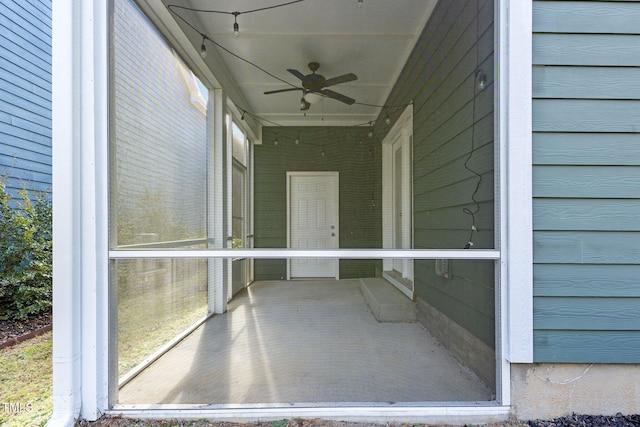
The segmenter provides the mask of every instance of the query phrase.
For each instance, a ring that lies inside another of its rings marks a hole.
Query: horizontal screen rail
[[[313,249],[286,249],[199,249],[177,250],[110,250],[109,255],[110,259],[170,258],[239,258],[274,259],[297,258],[329,258],[352,259],[477,259],[498,260],[501,255],[499,250],[491,249],[368,249],[335,249],[331,250]]]
[[[181,247],[200,245],[213,244],[214,243],[213,239],[202,238],[200,239],[179,240],[173,241],[164,241],[148,243],[133,244],[127,245],[119,245],[120,250],[129,250],[152,249],[173,249]]]

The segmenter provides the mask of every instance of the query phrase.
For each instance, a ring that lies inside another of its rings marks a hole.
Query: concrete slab
[[[418,323],[378,323],[371,313],[359,289],[360,280],[322,280],[257,282],[233,299],[226,314],[213,317],[184,340],[120,390],[118,402],[124,404],[226,404],[351,403],[362,402],[384,404],[395,402],[425,402],[488,401],[492,395],[475,376],[463,366]]]
[[[380,278],[364,278],[360,280],[360,289],[367,303],[375,317],[379,322],[414,322],[416,319],[416,304],[403,294],[390,283],[384,279]]]

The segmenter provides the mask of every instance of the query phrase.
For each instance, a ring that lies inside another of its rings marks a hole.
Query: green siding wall
[[[286,171],[339,171],[340,248],[380,248],[382,239],[380,198],[381,190],[381,161],[378,149],[374,148],[373,140],[367,137],[368,129],[360,127],[268,127],[263,130],[263,144],[255,146],[255,246],[262,248],[283,248],[287,247],[286,200]],[[373,277],[380,262],[376,260],[340,260],[340,278]],[[255,260],[255,280],[278,280],[286,277],[286,260]],[[294,143],[299,136],[299,144]],[[273,144],[277,137],[278,145]]]
[[[640,1],[533,1],[533,117],[534,329],[534,358],[536,362],[574,362],[639,363],[640,359],[640,225],[640,57]]]
[[[494,54],[494,2],[486,0],[457,1],[439,1],[389,98],[388,105],[400,105],[414,101],[414,205],[414,244],[416,248],[462,248],[468,243],[472,218],[463,212],[463,208],[475,209],[471,199],[479,179],[465,167],[465,162],[483,177],[475,197],[479,204],[479,211],[476,215],[476,225],[479,231],[473,238],[474,248],[494,248],[494,103],[493,88]],[[452,279],[446,279],[435,274],[435,262],[431,260],[415,261],[415,283],[417,296],[434,307],[490,346],[494,346],[495,280],[493,261],[450,261]],[[487,86],[483,91],[476,88],[476,63],[487,75]]]
[[[473,237],[474,248],[494,248],[494,98],[493,94],[494,52],[494,2],[490,0],[439,1],[385,105],[399,106],[414,102],[413,178],[414,182],[414,244],[416,248],[462,248],[467,244],[471,228],[471,217],[463,212],[464,208],[474,209],[472,198],[479,179],[465,165],[482,175],[482,179],[475,197],[480,209],[476,216],[476,225],[479,230]],[[383,111],[376,123],[373,143],[365,137],[363,145],[358,142],[366,129],[350,128],[265,128],[262,145],[256,147],[256,219],[256,247],[286,247],[286,170],[340,170],[341,248],[381,247],[381,172],[380,143],[390,128],[384,120],[388,112],[393,122],[404,109],[395,107]],[[490,346],[495,346],[495,274],[493,261],[450,261],[452,278],[448,279],[436,275],[433,260],[415,262],[416,292],[418,296]],[[286,278],[286,262],[277,260],[256,260],[256,279],[261,280]],[[379,261],[342,261],[341,277],[373,276]],[[486,89],[474,91],[477,64],[488,77]],[[300,131],[300,145],[293,142]],[[274,145],[276,134],[280,144]],[[320,155],[324,144],[325,157]]]

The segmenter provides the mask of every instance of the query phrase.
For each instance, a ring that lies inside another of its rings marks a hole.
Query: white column
[[[53,330],[53,387],[54,409],[49,426],[70,426],[78,416],[94,420],[107,406],[107,270],[108,266],[106,184],[106,153],[108,117],[107,72],[107,6],[105,1],[56,0],[53,6],[52,90],[53,94],[52,130],[53,184]]]
[[[208,236],[210,249],[220,249],[226,247],[226,229],[225,225],[226,207],[225,197],[226,169],[225,161],[226,155],[227,127],[225,122],[226,96],[222,89],[214,89],[209,92],[208,119],[208,130],[210,135],[208,161]],[[213,313],[225,313],[227,306],[227,277],[226,259],[209,259],[209,311]]]
[[[53,413],[49,426],[70,426],[79,415],[81,403],[80,390],[80,361],[81,353],[79,328],[81,324],[80,283],[77,264],[80,257],[80,232],[79,228],[80,204],[77,154],[79,142],[78,127],[75,120],[73,100],[78,93],[78,73],[77,48],[74,44],[80,14],[72,0],[57,0],[52,6],[53,27],[52,32],[52,99],[52,142],[52,160],[53,230],[53,246],[53,331],[55,338],[53,345]]]
[[[503,233],[503,238],[506,248],[501,248],[506,257],[507,270],[502,279],[506,279],[508,295],[506,301],[508,308],[508,337],[509,341],[508,358],[512,363],[533,363],[533,250],[532,187],[532,0],[523,0],[516,2],[507,2],[504,18],[500,23],[502,34],[500,45],[504,46],[500,53],[501,65],[501,81],[500,88],[505,95],[497,98],[506,100],[506,105],[501,104],[500,124],[507,127],[502,129],[501,136],[506,145],[503,149],[503,164],[507,167],[501,172],[502,180],[506,185],[506,198],[503,202],[502,216],[507,228]]]

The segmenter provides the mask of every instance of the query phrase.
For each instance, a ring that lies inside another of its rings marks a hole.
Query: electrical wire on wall
[[[480,12],[480,0],[476,0],[477,9],[476,14],[476,61],[474,75],[472,113],[472,121],[470,147],[469,153],[464,164],[464,168],[471,173],[477,178],[476,184],[471,197],[473,208],[466,207],[462,209],[465,214],[471,216],[471,224],[469,238],[463,249],[471,249],[474,245],[473,239],[478,230],[476,223],[476,216],[480,211],[480,204],[476,198],[483,180],[482,175],[470,166],[470,162],[473,156],[475,149],[476,127],[476,112],[477,96],[478,90],[484,89],[484,73],[480,68],[479,50],[480,38],[479,30]]]

